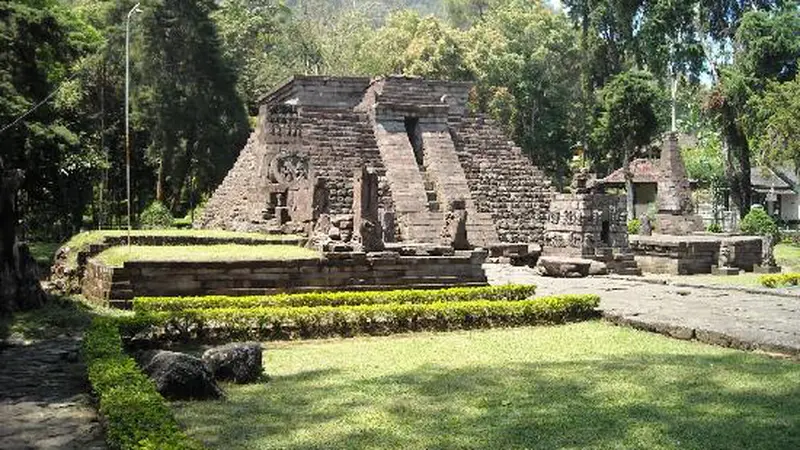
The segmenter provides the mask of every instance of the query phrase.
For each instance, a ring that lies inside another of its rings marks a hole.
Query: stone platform
[[[712,272],[712,266],[718,265],[720,244],[726,242],[730,250],[729,266],[747,271],[753,271],[754,267],[762,262],[762,238],[755,236],[730,236],[696,235],[679,236],[654,234],[650,236],[633,235],[629,236],[629,244],[636,261],[643,272],[679,275],[688,275]]]
[[[485,250],[457,251],[451,256],[403,256],[395,252],[325,254],[323,258],[303,259],[287,261],[218,261],[196,262],[128,261],[121,267],[109,267],[94,259],[89,260],[82,288],[83,295],[92,302],[123,308],[129,307],[131,299],[138,296],[260,295],[284,292],[353,290],[412,289],[486,285],[487,281],[482,265],[488,256]]]

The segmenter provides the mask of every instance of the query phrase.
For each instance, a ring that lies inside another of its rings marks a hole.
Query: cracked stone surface
[[[64,336],[40,341],[29,341],[20,336],[10,336],[0,347],[0,449],[7,450],[50,449],[106,449],[103,434],[96,412],[90,401],[88,383],[85,376],[85,368],[78,358],[80,343],[75,337]]]
[[[613,321],[685,339],[695,338],[708,343],[748,349],[757,349],[800,355],[800,299],[715,288],[683,287],[608,277],[591,277],[574,279],[540,277],[530,268],[496,264],[485,264],[485,268],[490,284],[521,283],[532,283],[538,286],[537,295],[546,295],[570,293],[595,293],[601,296],[600,306],[604,316]]]

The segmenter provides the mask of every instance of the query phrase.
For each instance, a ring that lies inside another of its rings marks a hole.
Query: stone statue
[[[773,267],[777,265],[774,256],[774,240],[773,236],[762,236],[762,266]]]
[[[723,240],[720,244],[718,262],[718,268],[726,268],[730,266],[731,253],[729,243]]]
[[[639,234],[644,236],[648,236],[652,235],[652,225],[650,221],[650,218],[646,215],[644,215],[640,220],[640,232]]]

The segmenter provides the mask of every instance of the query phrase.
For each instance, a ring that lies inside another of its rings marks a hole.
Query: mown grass
[[[52,265],[54,258],[56,252],[60,246],[60,244],[56,242],[40,242],[29,242],[28,245],[32,256],[40,267],[49,267]]]
[[[215,449],[424,449],[620,448],[665,449],[800,449],[800,366],[796,362],[771,359],[761,355],[676,340],[594,321],[562,326],[488,330],[269,344],[264,360],[270,383],[250,385],[224,385],[229,397],[223,401],[175,403],[177,415],[190,434]]]
[[[800,271],[800,247],[792,244],[779,244],[775,246],[774,254],[777,264],[783,267],[785,271]]]
[[[151,230],[131,230],[131,236],[158,236],[173,237],[194,236],[212,238],[243,238],[266,242],[280,242],[286,239],[296,239],[300,237],[296,235],[287,235],[235,232],[220,230],[168,229],[155,229]],[[65,245],[74,248],[82,249],[87,247],[92,244],[102,242],[104,237],[122,237],[127,236],[127,230],[100,230],[80,233],[72,237]]]
[[[113,247],[100,253],[96,257],[105,264],[116,267],[122,266],[125,261],[227,261],[250,260],[287,260],[311,258],[317,258],[321,256],[319,252],[301,247],[289,245],[247,245],[226,244],[222,245],[174,246],[125,246]]]

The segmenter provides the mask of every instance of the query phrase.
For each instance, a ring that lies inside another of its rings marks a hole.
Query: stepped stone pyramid
[[[353,177],[366,166],[378,173],[381,224],[385,240],[413,243],[439,243],[446,211],[455,206],[466,210],[468,240],[474,246],[488,246],[495,243],[541,243],[553,191],[550,181],[490,119],[469,116],[466,105],[471,87],[469,83],[428,80],[396,76],[374,79],[351,77],[296,76],[261,99],[257,126],[230,172],[212,196],[196,226],[244,231],[312,231],[321,218],[343,225],[353,213]]]

